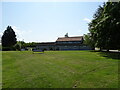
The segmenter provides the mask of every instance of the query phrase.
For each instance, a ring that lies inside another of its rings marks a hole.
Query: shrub
[[[2,51],[14,51],[16,49],[13,47],[2,47]]]
[[[18,43],[14,45],[14,48],[19,51],[21,50],[21,48],[20,43],[19,45]]]

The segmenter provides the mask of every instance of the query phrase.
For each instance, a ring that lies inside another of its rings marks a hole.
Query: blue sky
[[[15,30],[18,40],[23,40],[23,38],[25,42],[47,42],[54,41],[59,37],[63,37],[67,32],[69,36],[80,36],[89,32],[88,29],[88,23],[92,20],[93,16],[93,15],[98,7],[98,6],[103,4],[103,2],[3,2],[2,5],[2,28],[0,32],[1,33],[3,33],[7,26],[10,25],[11,25],[14,30]]]

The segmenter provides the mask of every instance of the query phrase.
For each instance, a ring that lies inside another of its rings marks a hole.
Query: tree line
[[[84,34],[85,39],[85,43],[89,45],[94,48],[97,47],[101,49],[99,50],[106,49],[108,52],[110,49],[114,49],[119,50],[120,48],[120,1],[118,2],[107,2],[102,5],[104,6],[99,6],[97,10],[93,16],[93,20],[89,23],[89,29],[90,33],[85,35]]]
[[[23,41],[17,41],[16,35],[14,31],[11,26],[8,26],[6,30],[4,32],[2,36],[2,41],[1,39],[2,44],[2,48],[3,52],[5,50],[6,51],[11,50],[15,50],[28,49],[25,47],[36,47],[34,46],[38,43],[32,42],[26,43]]]

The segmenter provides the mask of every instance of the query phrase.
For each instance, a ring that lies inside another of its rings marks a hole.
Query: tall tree
[[[4,32],[2,38],[2,46],[5,47],[11,47],[17,43],[16,39],[17,41],[15,33],[11,26],[8,26],[6,30]]]
[[[111,49],[120,49],[120,38],[119,40],[120,34],[120,2],[106,2],[108,3],[104,3],[104,5],[102,7],[100,6],[97,11],[94,15],[92,22],[89,25],[89,30],[95,42],[95,46],[98,47],[103,48],[108,50]]]
[[[92,39],[94,40],[95,44],[96,47],[100,47],[101,48],[104,42],[103,40],[105,40],[105,38],[103,39],[104,38],[100,36],[102,35],[106,35],[104,34],[103,33],[103,29],[101,27],[101,22],[102,24],[101,20],[103,16],[104,7],[105,5],[103,7],[101,6],[100,5],[93,17],[94,18],[90,24],[89,25],[89,30],[91,34]]]

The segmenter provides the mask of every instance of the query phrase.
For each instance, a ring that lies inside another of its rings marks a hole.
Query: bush
[[[20,44],[15,44],[14,46],[15,50],[16,50],[20,51],[21,49],[21,48]]]
[[[2,51],[12,51],[21,50],[21,48],[19,44],[15,44],[14,46],[8,47],[2,47]]]
[[[16,49],[13,47],[2,47],[2,51],[14,51]]]

